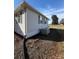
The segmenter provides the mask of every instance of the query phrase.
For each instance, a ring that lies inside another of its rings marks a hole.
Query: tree
[[[58,24],[58,17],[56,15],[52,15],[51,19],[52,17],[52,24]]]
[[[60,24],[63,24],[64,26],[64,17],[60,22]]]

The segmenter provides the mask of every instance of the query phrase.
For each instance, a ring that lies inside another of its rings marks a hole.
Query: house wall
[[[39,28],[41,29],[46,28],[48,28],[48,24],[47,23],[45,24],[39,24]]]
[[[38,21],[39,21],[38,18],[39,14],[27,8],[26,10],[27,11],[23,13],[22,16],[22,23],[18,23],[17,21],[17,17],[15,17],[15,21],[16,19],[15,24],[14,26],[16,27],[14,27],[16,32],[19,34],[24,35],[22,36],[26,35],[26,39],[28,37],[30,37],[37,34],[38,32],[39,34],[39,29],[45,28],[48,27],[48,24],[39,24]]]
[[[39,14],[27,8],[27,13],[26,17],[27,15],[26,21],[27,19],[27,24],[25,25],[27,25],[26,29],[27,27],[26,33],[27,37],[33,36],[34,35],[38,33],[39,33],[39,29],[49,27],[47,25],[49,24],[39,24],[38,22],[38,18]]]
[[[27,18],[26,17],[27,22],[26,27],[27,25],[26,29],[27,27],[26,32],[27,37],[33,36],[34,35],[38,33],[39,32],[38,28],[39,30],[38,23],[38,14],[32,11],[27,8],[27,16],[26,14]]]
[[[21,35],[25,35],[25,13],[23,13],[22,16],[22,23],[18,23],[18,20],[16,16],[15,19],[14,29],[17,33]]]

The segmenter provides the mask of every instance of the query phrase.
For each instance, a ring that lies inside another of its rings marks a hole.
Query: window
[[[20,15],[20,23],[22,23],[22,15]]]
[[[38,23],[41,24],[46,24],[47,22],[46,18],[42,16],[39,15],[38,18]]]
[[[42,16],[39,15],[38,18],[38,23],[41,24],[42,22]]]
[[[20,16],[17,16],[18,20],[18,23],[20,23]]]
[[[42,23],[45,24],[45,17],[42,17]]]
[[[47,20],[46,17],[44,22],[46,25],[47,21]]]
[[[38,24],[40,24],[40,15],[38,15]]]
[[[17,17],[18,19],[18,23],[22,23],[22,15],[18,15]]]
[[[40,17],[40,23],[42,23],[43,22],[42,17],[41,15]]]

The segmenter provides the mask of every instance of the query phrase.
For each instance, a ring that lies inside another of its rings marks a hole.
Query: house
[[[19,34],[27,38],[35,35],[39,33],[40,31],[40,29],[47,29],[47,33],[49,33],[48,22],[48,18],[42,14],[32,7],[26,2],[25,1],[21,3],[14,11],[14,31]]]

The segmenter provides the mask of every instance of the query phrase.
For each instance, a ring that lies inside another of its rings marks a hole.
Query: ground
[[[59,29],[64,30],[64,25],[62,24],[58,25],[49,25],[49,28]]]
[[[30,38],[29,37],[25,44],[26,51],[25,49],[26,53],[27,54],[28,54],[28,56],[26,55],[26,59],[28,58],[27,57],[29,58],[28,59],[64,59],[64,26],[62,25],[49,25],[50,31],[51,32],[47,35],[43,35],[39,34]]]

